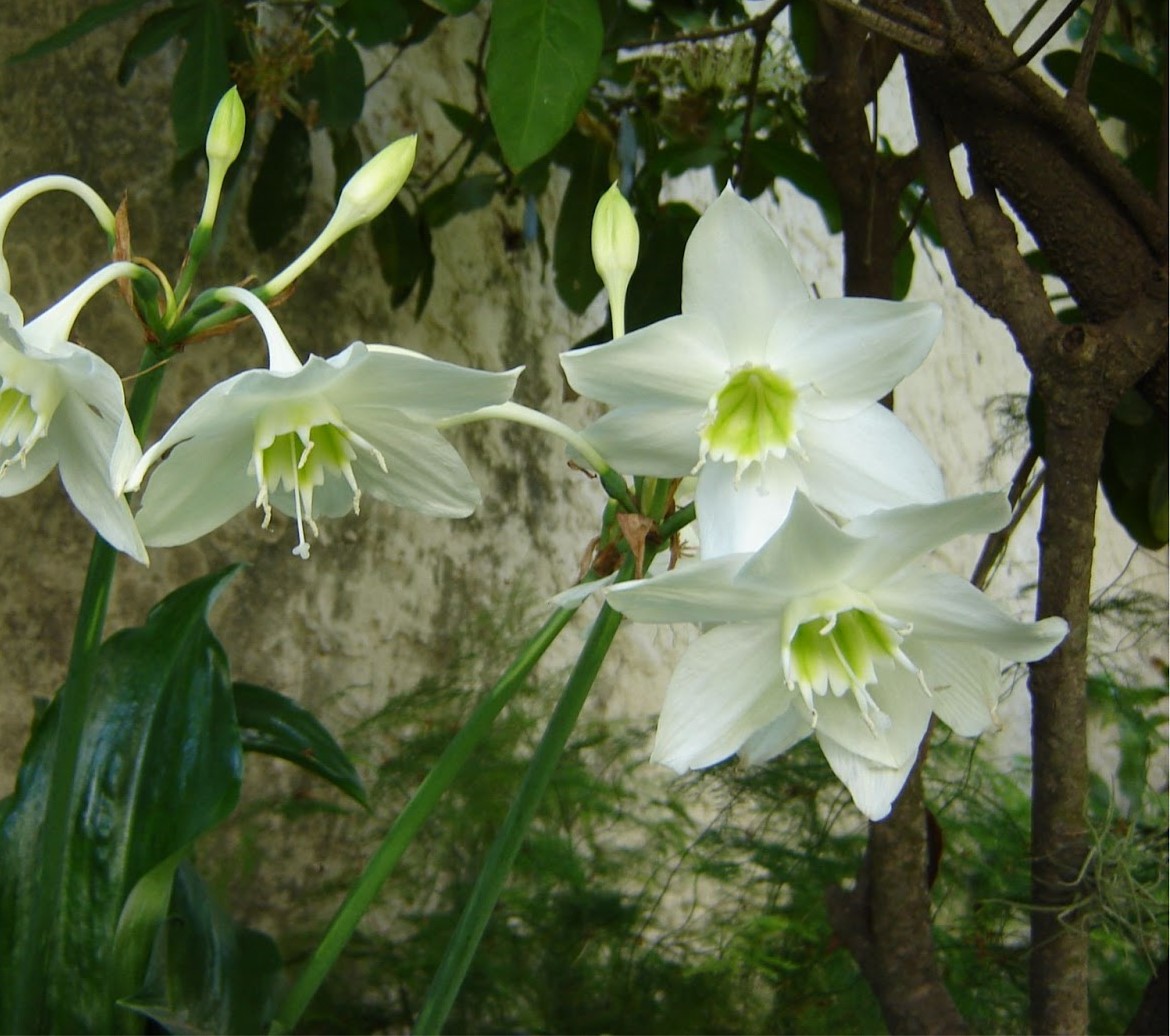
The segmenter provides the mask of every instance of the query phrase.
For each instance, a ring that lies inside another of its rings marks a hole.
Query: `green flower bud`
[[[605,285],[609,297],[615,338],[624,333],[624,307],[626,291],[637,262],[639,247],[639,230],[631,208],[615,182],[599,201],[595,211],[592,227],[592,252],[595,266]]]
[[[213,115],[206,140],[206,152],[210,166],[214,167],[218,164],[226,171],[239,155],[244,140],[246,116],[244,107],[237,88],[233,86],[220,100]]]
[[[390,144],[361,167],[347,182],[340,195],[334,218],[331,222],[339,225],[339,232],[343,233],[354,227],[371,221],[383,211],[400,191],[412,169],[416,153],[417,135],[409,135]]]

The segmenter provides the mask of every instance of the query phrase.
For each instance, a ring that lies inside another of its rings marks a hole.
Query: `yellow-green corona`
[[[770,456],[782,457],[795,442],[800,425],[798,411],[799,391],[789,380],[768,367],[748,366],[734,373],[711,400],[707,416],[700,430],[702,449],[701,462],[706,459],[735,462],[739,475],[753,463],[761,462]]]

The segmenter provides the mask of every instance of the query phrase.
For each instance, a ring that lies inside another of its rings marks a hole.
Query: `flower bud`
[[[409,135],[390,144],[361,167],[347,182],[340,195],[333,222],[338,224],[338,229],[341,233],[372,220],[387,207],[401,189],[411,171],[416,155],[417,135]]]
[[[225,172],[238,156],[242,147],[245,131],[245,110],[237,89],[234,85],[220,100],[213,115],[206,140],[206,150],[209,166],[214,167],[218,164]]]
[[[639,230],[631,208],[615,182],[599,201],[595,211],[592,227],[592,252],[595,266],[605,285],[609,297],[615,338],[624,333],[624,307],[626,290],[637,263],[639,247]]]

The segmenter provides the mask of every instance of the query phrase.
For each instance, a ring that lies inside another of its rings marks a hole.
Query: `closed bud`
[[[595,211],[592,227],[592,253],[595,266],[605,285],[609,297],[615,338],[624,333],[624,307],[626,290],[637,263],[639,247],[639,231],[632,209],[615,182],[599,201]]]
[[[211,121],[206,141],[206,152],[210,166],[218,165],[225,171],[238,157],[244,140],[246,116],[244,107],[237,88],[233,86],[220,100]]]
[[[341,192],[333,221],[342,232],[373,220],[386,208],[402,188],[412,169],[416,153],[417,135],[409,135],[390,144],[361,167],[350,179]]]

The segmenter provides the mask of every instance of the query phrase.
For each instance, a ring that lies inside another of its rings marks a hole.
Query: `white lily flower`
[[[560,361],[574,390],[614,408],[586,430],[586,437],[615,468],[626,473],[674,478],[698,470],[697,505],[704,557],[756,550],[785,518],[796,490],[845,519],[882,508],[939,501],[944,496],[941,474],[926,449],[888,410],[875,403],[923,361],[942,324],[936,305],[854,298],[813,300],[775,229],[728,187],[697,222],[684,254],[681,314],[600,345],[564,353]]]
[[[238,288],[224,288],[217,297],[249,307],[265,333],[270,357],[269,370],[247,370],[217,385],[192,404],[144,455],[132,481],[138,485],[153,462],[167,454],[150,478],[136,519],[146,544],[162,546],[185,544],[214,529],[252,503],[264,512],[263,526],[268,527],[273,507],[296,519],[299,542],[292,552],[305,559],[310,555],[304,527],[317,534],[316,519],[359,512],[362,494],[431,516],[462,517],[471,513],[480,501],[480,493],[458,453],[436,430],[435,423],[509,399],[521,368],[503,373],[470,370],[397,347],[356,342],[329,360],[313,355],[302,365],[270,312],[253,294]]]
[[[5,291],[0,291],[0,497],[14,496],[39,484],[56,466],[65,489],[77,509],[109,544],[146,564],[147,553],[123,494],[124,486],[142,455],[127,412],[121,378],[101,357],[67,340],[80,309],[97,291],[114,280],[142,272],[131,263],[114,263],[97,272],[27,325],[16,301]]]
[[[962,736],[976,736],[994,722],[1003,660],[1023,662],[1044,658],[1068,632],[1063,618],[1019,622],[961,577],[932,572],[914,562],[921,554],[960,534],[992,532],[1006,524],[1010,511],[1002,494],[988,494],[876,513],[839,527],[798,493],[786,522],[758,553],[702,561],[689,568],[609,590],[608,602],[637,621],[718,623],[689,647],[672,676],[659,722],[653,758],[679,771],[710,766],[738,752],[750,763],[769,759],[814,733],[830,765],[849,790],[858,808],[873,821],[886,817],[912,766],[932,712]]]

